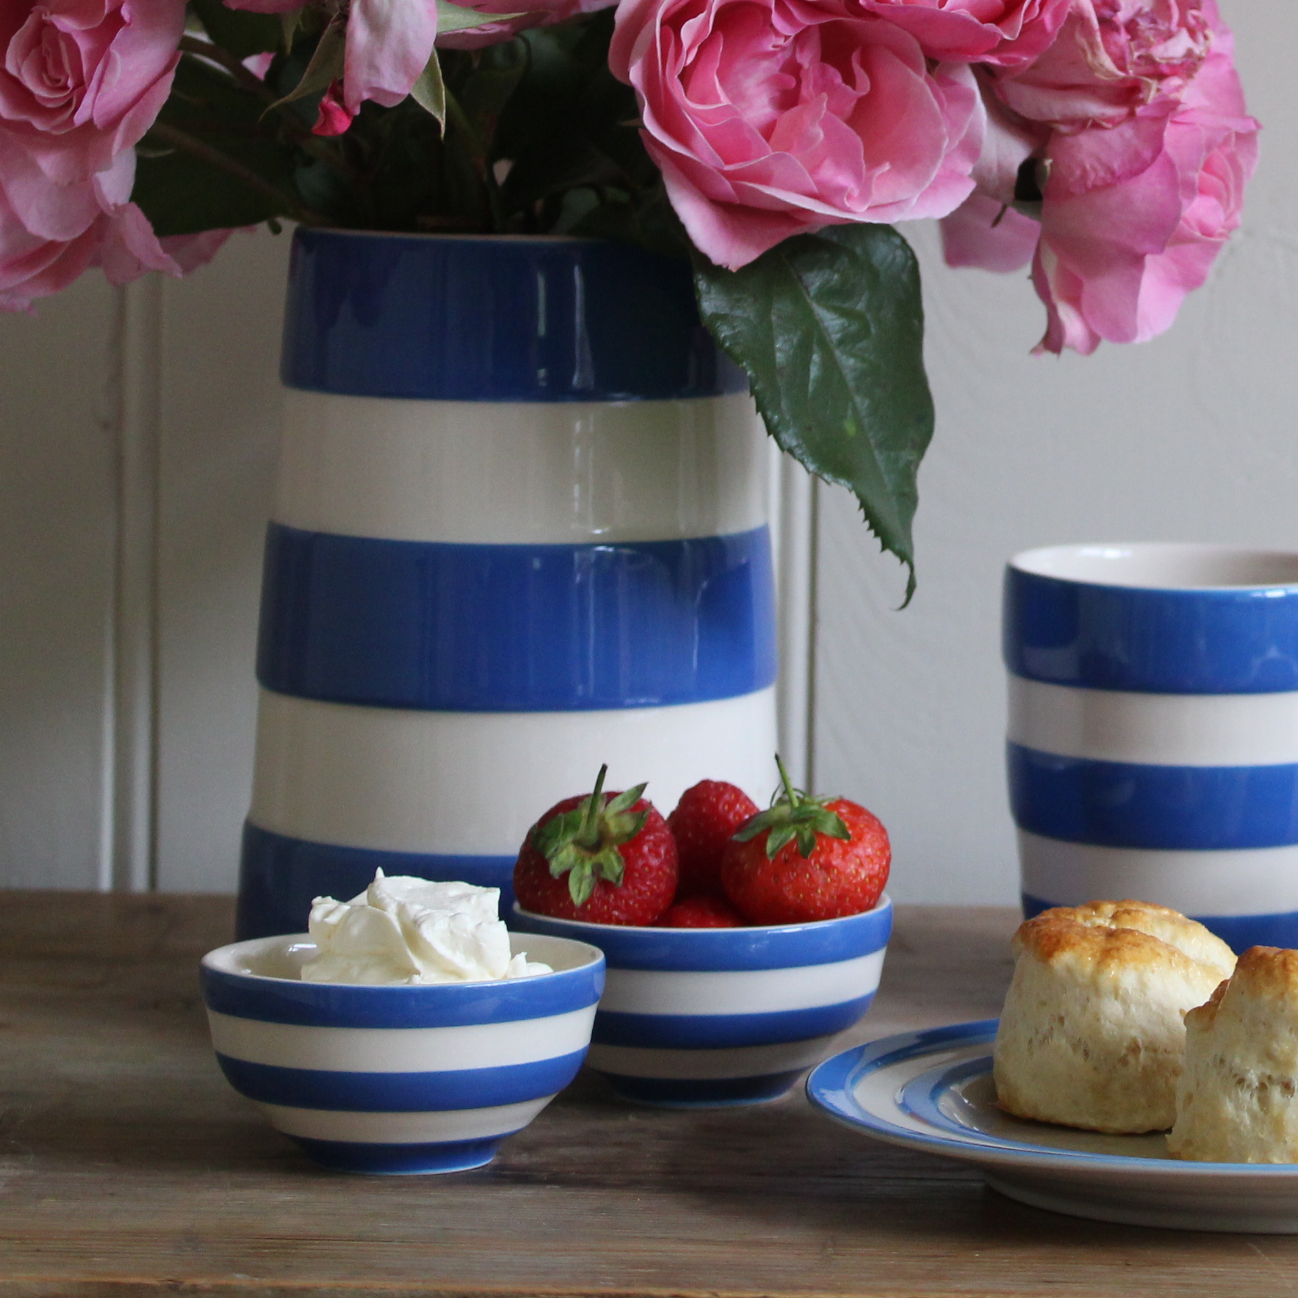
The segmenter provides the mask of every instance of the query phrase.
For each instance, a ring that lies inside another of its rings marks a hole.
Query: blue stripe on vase
[[[200,984],[206,1008],[221,1014],[260,1021],[327,1028],[413,1028],[506,1025],[520,1020],[549,1017],[588,1008],[596,1003],[604,987],[604,962],[600,962],[533,978],[478,983],[382,986],[305,982],[224,972],[204,963],[200,968]]]
[[[1130,764],[1057,756],[1010,743],[1006,746],[1011,813],[1020,829],[1055,839],[1103,846],[1172,850],[1214,850],[1272,847],[1298,843],[1298,765],[1239,767],[1195,767]]]
[[[568,1085],[576,1075],[587,1053],[584,1049],[564,1056],[507,1066],[442,1071],[374,1073],[292,1068],[251,1062],[216,1053],[219,1064],[229,1083],[244,1096],[258,1102],[298,1108],[366,1112],[425,1112],[487,1108],[516,1104],[554,1095]]]
[[[439,881],[461,881],[501,890],[500,915],[508,918],[514,901],[512,878],[516,857],[393,852],[320,843],[277,834],[247,821],[243,834],[235,940],[305,932],[313,898],[324,895],[345,901],[365,890],[380,867],[387,876],[404,875]]]
[[[358,1173],[395,1175],[462,1171],[483,1166],[492,1160],[502,1140],[517,1132],[507,1132],[493,1137],[459,1141],[412,1143],[407,1144],[324,1140],[293,1135],[287,1135],[307,1156],[320,1165],[331,1170]]]
[[[643,1014],[598,1010],[591,1042],[603,1045],[679,1049],[731,1048],[798,1041],[834,1033],[854,1025],[867,1011],[875,995],[873,991],[864,996],[835,1004],[793,1010],[746,1014],[698,1015]]]
[[[508,925],[515,930],[584,941],[603,950],[611,967],[633,970],[658,970],[674,973],[781,969],[836,963],[884,950],[892,929],[893,908],[886,896],[873,910],[856,915],[798,925],[677,930],[603,925],[548,917],[523,910],[515,903]]]
[[[625,244],[595,240],[408,236],[299,228],[293,239],[280,375],[287,386],[338,394],[443,400],[538,401],[592,401],[695,398],[747,391],[746,375],[719,350],[699,321],[690,266]]]
[[[1227,916],[1195,915],[1190,916],[1224,941],[1238,954],[1255,945],[1271,946],[1290,949],[1298,947],[1298,912]],[[1026,893],[1021,893],[1022,910],[1026,919],[1031,919],[1046,910],[1062,904],[1045,900]],[[1139,882],[1133,879],[1132,893],[1139,893]]]
[[[675,705],[736,697],[768,687],[776,678],[774,588],[768,528],[725,536],[651,542],[569,545],[464,545],[348,537],[272,524],[267,531],[257,677],[264,687],[283,694],[340,703],[453,711],[568,711]]]
[[[1298,691],[1298,587],[1193,590],[1160,590],[1085,584],[1007,568],[1004,583],[1003,652],[1008,670],[1021,677],[1058,684],[1118,691],[1200,694]]]

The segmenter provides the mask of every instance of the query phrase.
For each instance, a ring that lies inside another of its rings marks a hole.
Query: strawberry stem
[[[607,764],[602,764],[598,774],[594,790],[587,801],[585,816],[580,830],[575,840],[578,845],[587,849],[597,847],[600,841],[600,814],[605,808],[601,797],[603,784],[608,770]]]

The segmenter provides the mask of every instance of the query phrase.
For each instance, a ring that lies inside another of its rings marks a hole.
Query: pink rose
[[[482,26],[444,34],[437,38],[438,48],[473,49],[508,40],[521,31],[538,26],[548,26],[582,14],[592,13],[615,4],[618,0],[543,0],[542,4],[534,0],[515,3],[510,0],[463,0],[463,7],[475,9],[485,15],[511,13],[519,16],[494,22],[485,22]]]
[[[345,109],[354,116],[366,99],[391,108],[405,99],[432,55],[437,26],[436,0],[352,0],[347,18],[343,96]]]
[[[1161,146],[1151,162],[1141,115],[1115,128],[1055,137],[1048,154],[1051,166],[1042,212],[1043,229],[1033,268],[1034,285],[1048,308],[1048,328],[1040,348],[1058,353],[1066,346],[1087,355],[1104,339],[1119,342],[1145,341],[1170,328],[1186,294],[1202,285],[1218,252],[1240,223],[1244,189],[1256,165],[1258,124],[1246,114],[1242,91],[1230,56],[1228,39],[1220,39],[1182,101],[1164,119]],[[1114,179],[1094,186],[1095,176]]]
[[[1177,99],[1167,97],[1140,109],[1116,126],[1055,133],[1045,151],[1048,166],[1039,225],[990,195],[978,193],[943,222],[944,249],[949,263],[1010,271],[1033,261],[1033,281],[1048,310],[1048,327],[1039,349],[1058,353],[1065,347],[1090,355],[1102,341],[1142,342],[1170,328],[1185,295],[1203,283],[1217,254],[1240,220],[1244,190],[1256,164],[1258,124],[1248,115],[1232,58],[1232,38],[1213,10],[1214,35],[1209,58]]]
[[[122,153],[112,167],[85,180],[67,186],[45,180],[49,192],[42,201],[35,201],[34,186],[25,189],[26,204],[20,211],[0,189],[0,310],[28,310],[34,299],[59,292],[90,267],[100,266],[115,285],[130,281],[151,268],[181,274],[181,265],[159,244],[145,215],[128,199],[134,178],[134,153]],[[195,241],[179,241],[176,251],[194,265],[216,248],[189,246]]]
[[[1050,45],[1067,16],[1071,0],[857,0],[862,9],[885,16],[914,35],[930,57],[940,60],[984,62],[1012,68],[1032,61]]]
[[[5,52],[0,73],[0,123],[49,178],[65,184],[89,179],[94,173],[107,170],[116,156],[133,147],[150,127],[169,93],[186,12],[183,0],[19,0],[0,0],[0,47]],[[10,178],[0,170],[0,185]]]
[[[1022,117],[1078,130],[1090,124],[1115,125],[1161,94],[1179,95],[1203,64],[1212,42],[1211,24],[1216,18],[1215,0],[1073,0],[1072,11],[1054,44],[1030,66],[997,78],[994,84],[1001,99]]]
[[[638,91],[646,147],[662,172],[670,199],[696,246],[719,265],[738,269],[790,235],[834,224],[945,215],[974,189],[970,174],[981,148],[985,112],[969,67],[943,63],[931,69],[917,40],[901,28],[876,16],[853,14],[834,0],[622,0],[610,53],[611,70]]]

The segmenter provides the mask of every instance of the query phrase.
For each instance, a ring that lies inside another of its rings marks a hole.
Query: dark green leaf
[[[275,51],[280,47],[283,37],[281,21],[277,15],[229,9],[219,0],[190,0],[190,6],[201,22],[210,39],[240,60],[255,54]]]
[[[322,33],[309,63],[301,79],[294,88],[275,103],[271,108],[277,108],[325,91],[332,82],[342,78],[344,70],[345,38],[343,29],[339,24],[331,23]]]
[[[160,236],[259,223],[273,217],[292,215],[294,205],[293,176],[298,154],[260,123],[262,103],[241,89],[224,71],[201,59],[186,55],[177,68],[171,94],[159,117],[160,128],[174,127],[197,145],[202,155],[178,146],[155,129],[142,143],[132,197],[140,205]],[[252,185],[235,171],[261,182]]]
[[[917,501],[916,474],[933,429],[934,411],[922,360],[923,317],[918,267],[908,243],[889,226],[861,224],[829,227],[819,233],[789,238],[737,272],[724,271],[696,255],[695,278],[703,321],[729,355],[748,372],[758,407],[775,441],[813,473],[854,491],[869,525],[885,547],[909,567],[907,602],[915,589],[912,523]]]
[[[435,50],[431,55],[423,71],[416,80],[410,92],[415,101],[438,122],[439,127],[444,126],[447,111],[445,86],[443,80],[438,56]]]
[[[499,22],[520,16],[523,11],[508,13],[493,13],[486,15],[479,11],[450,3],[449,0],[437,0],[437,31],[439,36],[455,32],[483,26],[489,23]]]

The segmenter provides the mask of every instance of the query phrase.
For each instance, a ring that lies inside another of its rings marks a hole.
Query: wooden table
[[[354,1178],[318,1172],[224,1083],[211,1056],[194,972],[198,955],[228,939],[233,912],[229,899],[3,892],[0,896],[0,1298],[108,1298],[126,1294],[243,1295],[656,1295],[999,1295],[1042,1293],[1065,1296],[1298,1294],[1298,1238],[1195,1234],[1101,1225],[1032,1210],[998,1197],[962,1166],[860,1139],[814,1113],[800,1093],[772,1105],[729,1111],[675,1112],[630,1107],[615,1100],[596,1077],[584,1075],[484,1170],[441,1178]],[[1007,978],[1012,911],[901,907],[879,1001],[853,1039],[996,1014]]]

